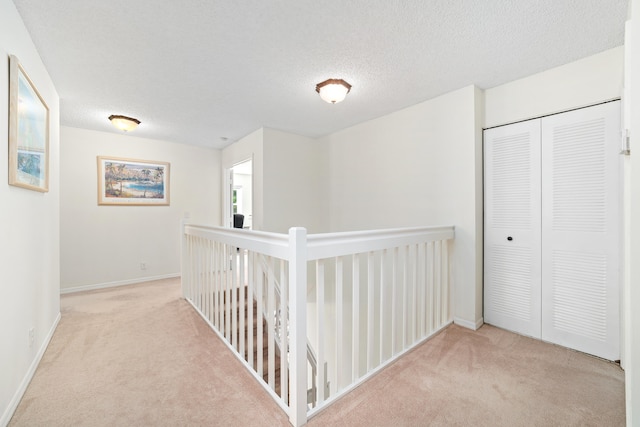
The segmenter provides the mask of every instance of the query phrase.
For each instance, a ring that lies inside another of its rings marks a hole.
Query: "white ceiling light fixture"
[[[131,131],[137,128],[137,127],[141,122],[137,119],[121,115],[112,115],[108,118],[114,126],[119,129],[126,132]]]
[[[349,93],[352,86],[343,79],[328,79],[316,85],[316,91],[324,101],[334,104],[343,101],[348,93]]]

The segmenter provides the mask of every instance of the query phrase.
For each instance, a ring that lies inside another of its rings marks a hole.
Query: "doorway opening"
[[[237,215],[242,215],[242,224],[241,228],[248,229],[253,229],[253,213],[252,209],[253,189],[253,165],[252,159],[248,159],[236,164],[228,170],[226,175],[227,179],[225,203],[225,226],[230,227],[234,227],[234,215],[236,216],[235,225],[238,226],[238,219]]]

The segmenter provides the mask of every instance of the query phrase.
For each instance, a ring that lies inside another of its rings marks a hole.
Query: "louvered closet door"
[[[541,325],[540,258],[541,249],[540,210],[540,120],[534,120],[487,130],[484,133],[485,167],[485,248],[484,319],[487,323],[523,334],[539,338]]]
[[[612,360],[619,360],[619,265],[620,223],[621,219],[618,142],[620,131],[620,112],[619,101],[544,118],[542,124],[542,339]]]

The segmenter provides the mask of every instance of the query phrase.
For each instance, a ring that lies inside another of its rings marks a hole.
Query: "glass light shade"
[[[324,101],[335,104],[344,100],[346,96],[349,92],[351,88],[351,85],[345,81],[341,79],[330,79],[316,85],[316,90]]]
[[[137,128],[137,127],[141,122],[137,119],[125,116],[119,115],[110,115],[109,119],[113,125],[117,128],[126,132],[131,131]]]

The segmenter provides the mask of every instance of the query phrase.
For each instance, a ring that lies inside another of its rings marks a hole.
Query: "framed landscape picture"
[[[45,102],[15,56],[11,55],[9,61],[9,184],[37,191],[48,192],[49,160],[49,110]]]
[[[98,205],[169,205],[170,175],[170,164],[166,162],[159,162],[98,156]]]

